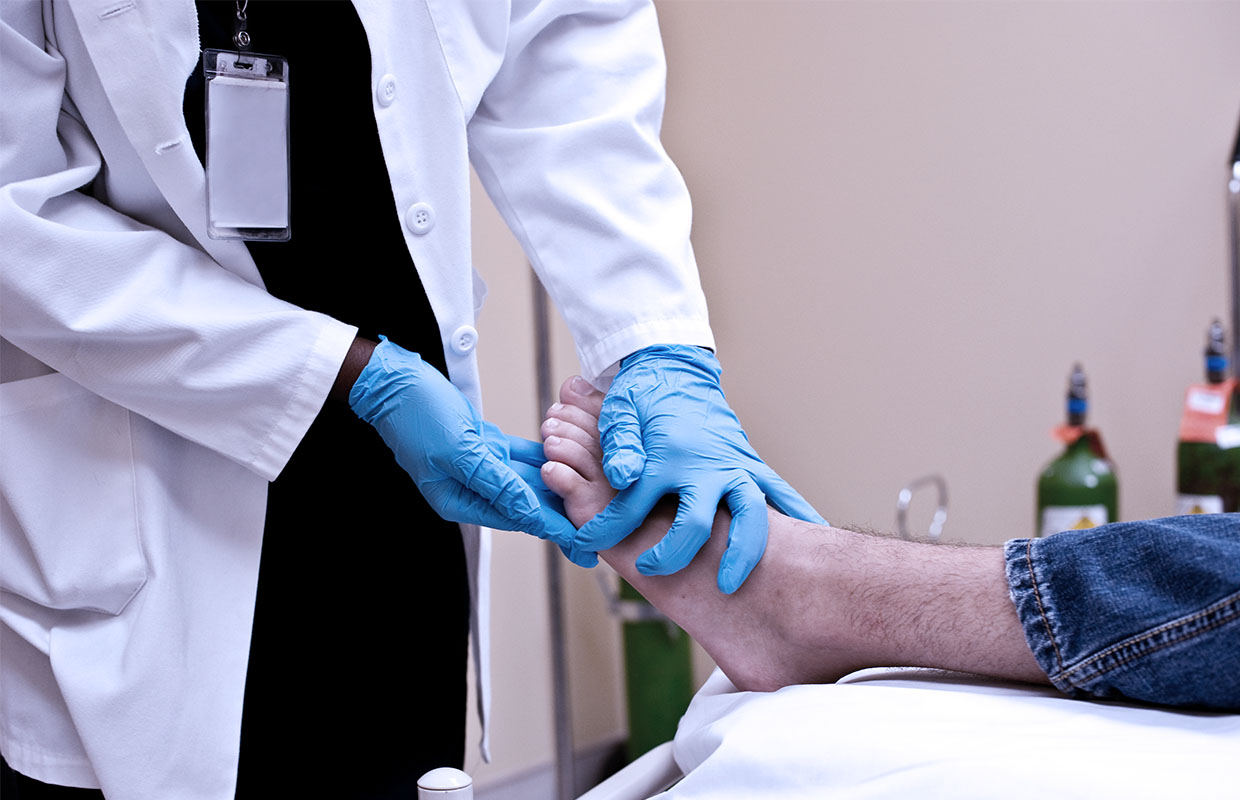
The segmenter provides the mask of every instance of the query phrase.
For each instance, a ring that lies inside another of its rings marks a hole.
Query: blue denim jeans
[[[1240,711],[1240,514],[1216,514],[1110,524],[1089,530],[1064,532],[1042,539],[1016,539],[1005,544],[1006,570],[1011,594],[1028,642],[1038,662],[1055,686],[1071,696],[1132,699],[1168,705]]]

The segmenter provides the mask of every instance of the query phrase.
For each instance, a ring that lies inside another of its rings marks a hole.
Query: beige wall
[[[935,470],[945,475],[951,487],[950,537],[992,543],[1031,532],[1034,476],[1057,449],[1047,431],[1061,420],[1064,381],[1074,359],[1082,361],[1090,377],[1093,414],[1118,465],[1123,518],[1157,517],[1172,510],[1173,446],[1183,387],[1199,377],[1203,335],[1211,316],[1225,314],[1227,246],[1223,180],[1240,107],[1240,3],[1034,2],[804,2],[670,0],[659,4],[670,68],[664,140],[695,197],[694,241],[725,371],[724,387],[761,454],[833,521],[891,528],[895,493],[910,478]],[[550,692],[541,544],[513,534],[496,534],[494,766],[469,765],[483,785],[551,758]],[[480,328],[488,416],[513,432],[535,433],[528,280],[520,252],[501,232],[493,211],[478,205],[477,258],[493,289]],[[601,740],[623,729],[615,626],[604,619],[590,575],[569,565],[575,722],[579,745]],[[576,368],[561,331],[559,378]]]
[[[1090,377],[1094,415],[1118,464],[1124,517],[1158,516],[1172,510],[1172,449],[1183,385],[1200,374],[1199,352],[1210,316],[1225,312],[1225,168],[1240,106],[1240,3],[982,3],[674,2],[661,5],[670,76],[665,143],[685,174],[696,201],[694,238],[726,369],[725,387],[760,451],[834,521],[891,526],[894,496],[904,481],[929,470],[945,473],[952,492],[950,534],[994,543],[1031,530],[1034,475],[1056,449],[1046,431],[1061,420],[1064,383],[1072,361],[1081,359]]]

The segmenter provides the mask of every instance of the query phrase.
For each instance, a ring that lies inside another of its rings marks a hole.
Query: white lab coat
[[[0,751],[17,770],[46,782],[102,787],[110,798],[232,798],[234,790],[242,699],[268,480],[276,478],[323,402],[355,329],[269,296],[244,245],[207,238],[203,171],[188,138],[180,106],[185,80],[198,63],[197,17],[191,0],[0,0],[0,475]],[[665,68],[653,9],[646,1],[356,0],[371,45],[375,116],[405,237],[439,324],[451,380],[477,404],[479,397],[473,322],[483,294],[470,257],[469,161],[513,229],[575,335],[584,374],[598,381],[625,354],[658,341],[713,345],[689,240],[690,208],[684,183],[658,143]],[[475,593],[477,652],[485,655],[487,546],[476,529],[465,531]],[[330,613],[331,575],[324,575],[322,610]],[[416,205],[430,213],[415,224],[405,212]]]

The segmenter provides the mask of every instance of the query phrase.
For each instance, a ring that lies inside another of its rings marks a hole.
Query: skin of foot
[[[740,690],[768,691],[792,684],[832,682],[857,669],[875,666],[928,666],[1041,683],[1048,682],[1028,648],[1008,594],[1001,548],[922,544],[803,522],[770,510],[766,553],[740,590],[729,596],[717,591],[716,575],[727,540],[730,515],[721,506],[709,541],[685,570],[669,576],[644,576],[635,569],[636,558],[663,538],[675,517],[673,497],[657,507],[638,530],[599,556],[701,645]],[[545,484],[563,498],[568,520],[579,527],[603,509],[615,494],[603,474],[597,424],[603,396],[580,377],[566,381],[543,423]]]

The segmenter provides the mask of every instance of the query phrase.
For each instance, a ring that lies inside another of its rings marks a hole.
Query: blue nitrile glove
[[[733,516],[727,548],[718,571],[718,588],[729,595],[740,587],[764,552],[768,531],[767,501],[784,513],[800,519],[826,524],[824,518],[759,458],[726,401],[719,382],[721,367],[713,354],[704,348],[682,345],[658,345],[641,350],[625,359],[604,400],[599,422],[605,476],[619,493],[601,513],[581,528],[574,542],[578,550],[599,551],[613,546],[638,527],[664,494],[679,493],[681,502],[674,523],[662,541],[636,559],[639,572],[648,575],[667,575],[686,567],[709,538],[718,503],[725,498]]]
[[[524,531],[569,547],[576,529],[562,515],[540,503],[536,492],[502,458],[497,458],[483,436],[484,423],[467,398],[437,370],[416,355],[382,338],[349,393],[349,403],[356,415],[374,426],[433,509],[447,520],[507,530]]]
[[[562,516],[564,516],[563,500],[545,485],[541,472],[541,467],[546,461],[542,443],[503,433],[501,429],[492,423],[483,421],[483,438],[491,452],[503,463],[513,469],[530,487],[535,493],[541,505],[547,506]]]
[[[515,472],[532,488],[539,500],[544,514],[554,514],[566,521],[562,499],[547,487],[542,477],[541,468],[546,461],[541,443],[505,434],[497,426],[484,421],[483,437],[492,453]],[[563,554],[575,563],[584,567],[593,567],[598,561],[597,553],[582,552],[557,541]]]

